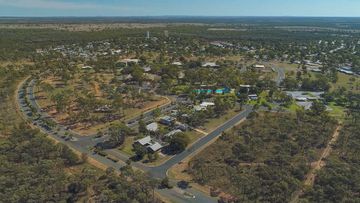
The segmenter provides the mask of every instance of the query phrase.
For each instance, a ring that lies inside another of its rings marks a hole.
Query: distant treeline
[[[229,17],[195,16],[151,16],[147,17],[136,16],[132,17],[0,17],[0,23],[198,23],[213,24],[217,23],[234,24],[249,24],[275,26],[273,25],[282,26],[290,25],[295,26],[315,26],[328,27],[345,28],[343,27],[358,29],[360,28],[360,18],[354,17],[278,17]]]

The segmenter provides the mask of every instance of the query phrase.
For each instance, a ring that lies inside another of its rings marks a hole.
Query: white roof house
[[[145,146],[151,144],[151,138],[152,137],[148,136],[146,137],[145,137],[136,141],[138,143],[143,146]]]
[[[151,132],[155,132],[158,131],[158,124],[154,122],[152,123],[147,125],[146,128],[147,130]]]
[[[139,63],[140,61],[140,59],[124,59],[120,62],[129,63]]]
[[[197,111],[202,111],[207,109],[198,105],[196,105],[195,107],[194,105],[194,110]]]
[[[145,137],[136,141],[135,143],[137,143],[145,147],[153,152],[155,152],[159,150],[164,147],[159,143],[154,141],[153,141],[151,137],[150,136],[146,136],[148,137]]]
[[[215,106],[215,103],[211,102],[202,102],[200,105],[200,107],[202,107],[206,108],[210,106]]]
[[[250,94],[252,95],[248,95],[248,98],[251,100],[257,100],[258,99],[258,95],[254,94]]]
[[[180,66],[184,65],[180,62],[173,62],[172,65]]]
[[[214,62],[207,62],[203,64],[202,67],[218,67],[218,65]]]
[[[297,101],[304,102],[305,102],[309,99],[306,97],[296,97],[295,100]]]
[[[194,110],[197,111],[202,111],[207,109],[207,107],[211,106],[215,106],[215,103],[211,102],[203,102],[199,105],[194,106]]]
[[[149,149],[154,152],[155,152],[161,149],[162,148],[164,147],[159,143],[158,142],[154,142],[152,145],[148,146],[148,150]]]
[[[93,67],[89,66],[83,66],[82,69],[93,69]]]
[[[149,66],[144,66],[143,68],[144,72],[149,72],[153,69]]]
[[[261,65],[257,64],[253,66],[255,67],[254,68],[264,69],[265,67],[265,65]]]

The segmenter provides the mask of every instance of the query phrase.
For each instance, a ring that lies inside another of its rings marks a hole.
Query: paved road
[[[177,164],[190,155],[198,150],[203,146],[207,144],[215,138],[219,136],[223,132],[231,128],[241,121],[241,120],[245,118],[251,113],[252,109],[253,108],[249,106],[245,106],[245,107],[244,111],[243,111],[225,123],[209,134],[198,141],[186,150],[181,153],[176,155],[166,162],[160,166],[151,168],[148,172],[154,177],[159,178],[163,178],[165,177],[168,170],[173,166]]]
[[[286,76],[285,74],[285,70],[283,68],[275,67],[274,66],[274,70],[277,72],[277,76],[276,80],[277,86],[280,86],[283,81],[284,80]]]
[[[123,161],[114,162],[102,156],[93,153],[90,148],[103,141],[107,138],[105,137],[96,139],[94,135],[84,137],[73,132],[69,132],[74,135],[74,140],[66,140],[61,137],[70,131],[65,128],[66,127],[58,124],[55,129],[59,129],[59,131],[55,132],[44,125],[40,120],[36,120],[29,114],[30,110],[25,103],[25,97],[28,97],[31,104],[37,111],[40,114],[41,118],[52,118],[44,112],[42,112],[35,99],[34,90],[35,80],[31,80],[28,86],[26,87],[27,95],[21,89],[18,93],[18,101],[20,109],[29,120],[32,120],[33,124],[39,127],[43,131],[56,140],[76,150],[81,153],[86,153],[90,157],[107,166],[118,169],[125,165],[124,161],[127,157],[122,154],[114,154],[116,151],[111,151],[111,155],[114,155]],[[244,111],[243,111],[194,144],[185,151],[172,157],[172,158],[160,166],[154,167],[149,167],[142,164],[134,163],[134,166],[147,172],[154,178],[165,178],[168,170],[173,166],[177,164],[190,155],[200,149],[222,133],[223,132],[232,127],[247,116],[252,110],[251,106],[246,106]],[[180,203],[196,202],[197,203],[207,203],[216,202],[216,199],[212,198],[201,192],[191,188],[185,190],[181,190],[176,187],[174,189],[164,190],[158,190],[158,192],[168,198]],[[167,111],[173,108],[172,105],[165,105],[162,111]],[[183,194],[185,191],[194,195],[196,198],[187,197]],[[148,112],[145,116],[149,116],[152,112]],[[20,86],[23,87],[24,83]]]

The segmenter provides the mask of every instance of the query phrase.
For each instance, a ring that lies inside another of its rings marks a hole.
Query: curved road
[[[31,110],[26,104],[25,100],[27,97],[32,107],[34,107],[41,118],[52,119],[46,113],[42,112],[36,101],[34,93],[34,86],[36,82],[35,80],[31,80],[27,87],[24,87],[25,83],[24,81],[21,85],[17,95],[17,99],[20,110],[24,113],[25,117],[47,134],[56,140],[74,149],[81,153],[86,153],[90,157],[107,166],[118,169],[125,165],[124,161],[128,158],[125,156],[117,155],[123,161],[116,162],[116,163],[104,157],[92,152],[90,148],[94,146],[98,143],[103,142],[107,137],[96,139],[94,135],[84,137],[66,129],[66,127],[58,124],[54,129],[59,129],[58,131],[54,131],[42,123],[41,119],[35,119],[30,114]],[[167,176],[167,171],[173,166],[177,164],[193,153],[199,150],[204,146],[217,137],[223,132],[234,126],[243,119],[247,117],[252,110],[251,106],[245,106],[245,110],[229,120],[212,132],[195,143],[185,151],[174,156],[163,164],[156,167],[149,167],[142,164],[134,163],[133,165],[144,171],[149,173],[153,178],[163,178]],[[171,189],[157,190],[162,195],[176,202],[183,203],[191,202],[198,203],[206,203],[217,202],[216,198],[212,198],[201,192],[191,188],[185,190],[196,197],[194,198],[187,197],[182,193],[185,191],[179,192],[179,188],[175,188]],[[64,137],[66,133],[71,133],[75,138],[71,140],[65,140]],[[27,95],[25,95],[23,88],[27,88],[26,89]],[[169,106],[164,107],[168,108]]]

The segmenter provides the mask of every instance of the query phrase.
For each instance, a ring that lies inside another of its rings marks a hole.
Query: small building
[[[90,70],[94,68],[91,66],[82,66],[82,69],[85,70]]]
[[[248,98],[251,100],[258,100],[258,95],[254,94],[250,94],[252,95],[248,95]]]
[[[150,145],[152,140],[150,136],[146,136],[148,137],[145,137],[141,139],[135,141],[135,144],[138,144],[142,146],[149,146]]]
[[[206,110],[206,108],[199,106],[201,105],[196,105],[195,107],[194,105],[194,110],[197,111],[202,111]]]
[[[207,108],[211,106],[215,106],[215,103],[211,102],[203,102],[199,105],[194,106],[194,110],[197,111],[203,111],[207,109]]]
[[[171,137],[176,134],[179,133],[183,132],[182,131],[178,129],[171,131],[164,135],[164,137]]]
[[[301,102],[306,102],[308,100],[307,97],[296,97],[295,100]]]
[[[321,99],[324,92],[319,92],[301,91],[286,91],[286,93],[289,97],[290,96],[297,101],[303,102],[308,101],[318,100]]]
[[[211,102],[203,102],[199,105],[202,107],[205,107],[206,108],[210,106],[215,106],[215,103]]]
[[[214,62],[207,62],[203,64],[202,67],[219,67],[219,65],[218,65]]]
[[[213,90],[211,89],[197,89],[193,91],[197,94],[208,94],[208,95],[213,93]]]
[[[312,67],[308,69],[311,71],[317,73],[321,73],[322,71],[320,68],[316,67]]]
[[[254,64],[256,65],[252,66],[257,69],[265,69],[265,65]]]
[[[138,64],[140,61],[140,59],[124,59],[120,61],[123,63],[125,63],[126,67],[127,66],[130,64]]]
[[[227,94],[231,92],[231,89],[229,88],[224,88],[220,89],[216,89],[215,91],[215,94]]]
[[[176,119],[170,116],[165,116],[159,119],[161,120],[159,122],[164,125],[171,125],[175,123]]]
[[[146,129],[150,132],[157,132],[159,128],[158,124],[155,122],[151,123],[146,126]]]
[[[154,142],[149,146],[147,147],[148,151],[152,153],[156,152],[163,148],[163,147],[160,143],[156,142]]]
[[[354,75],[354,72],[352,71],[352,67],[347,66],[343,66],[345,67],[338,68],[338,71],[342,73],[350,75]]]
[[[142,68],[144,71],[145,72],[149,72],[153,69],[149,66],[145,66]]]
[[[184,65],[180,62],[173,62],[172,65],[180,66]]]

